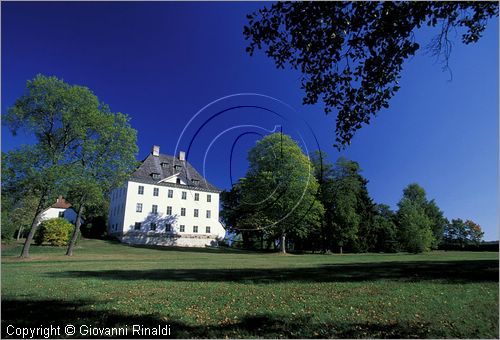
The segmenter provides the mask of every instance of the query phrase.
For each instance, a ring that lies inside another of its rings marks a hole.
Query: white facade
[[[145,183],[139,179],[131,178],[123,187],[112,190],[109,214],[108,233],[126,243],[171,246],[196,247],[215,246],[225,235],[225,230],[219,220],[219,191],[185,184],[189,181],[179,173],[174,174],[164,178],[156,178],[156,183]],[[151,164],[156,160],[149,157],[159,157],[158,153],[152,153],[145,161]]]
[[[51,207],[42,212],[40,216],[40,222],[49,219],[61,217],[67,219],[70,223],[74,224],[76,220],[77,214],[72,208],[57,208]]]

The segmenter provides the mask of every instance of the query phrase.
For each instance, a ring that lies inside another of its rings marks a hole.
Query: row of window
[[[156,231],[157,229],[157,223],[153,222],[149,224],[149,230],[152,231]],[[141,230],[142,226],[142,222],[136,222],[134,226],[134,230]],[[166,224],[165,227],[166,232],[170,232],[173,231],[172,225],[170,224]],[[186,228],[185,225],[180,225],[179,228],[179,232],[186,232]],[[199,227],[197,226],[193,226],[192,228],[192,232],[194,233],[198,233],[199,231]],[[211,227],[206,225],[205,229],[205,233],[209,234],[211,231]]]
[[[138,194],[140,195],[144,195],[144,186],[138,186]],[[153,187],[153,196],[159,196],[159,188],[155,187],[154,189]],[[186,200],[187,198],[187,192],[182,190],[181,195],[181,199]],[[167,193],[167,197],[169,198],[173,198],[173,190],[169,189]],[[199,193],[195,193],[194,196],[194,201],[199,201],[200,197]],[[211,195],[207,194],[206,200],[207,202],[211,202]]]
[[[142,212],[143,210],[143,204],[141,203],[137,203],[136,208],[136,212]],[[152,208],[151,213],[154,214],[158,214],[158,205],[152,205]],[[167,206],[166,214],[168,215],[172,215],[172,206]],[[181,208],[180,216],[186,216],[186,208]],[[199,217],[199,209],[194,209],[194,217]],[[211,218],[211,210],[206,210],[206,218]]]
[[[168,162],[163,162],[160,164],[162,168],[167,168],[169,164]],[[182,166],[177,164],[175,164],[174,167],[175,170],[178,170],[182,168]]]

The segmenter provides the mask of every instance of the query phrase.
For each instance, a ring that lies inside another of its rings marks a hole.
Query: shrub
[[[67,245],[72,233],[74,226],[65,219],[63,218],[54,218],[43,221],[39,227],[38,233],[35,237],[35,243],[39,245],[45,242],[51,245],[56,246],[63,246]]]

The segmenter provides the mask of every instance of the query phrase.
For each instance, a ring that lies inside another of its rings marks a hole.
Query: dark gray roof
[[[180,185],[166,182],[158,183],[158,182],[175,174],[180,173],[181,178],[188,186],[199,190],[219,192],[222,191],[210,183],[198,173],[194,167],[186,161],[181,161],[177,158],[169,155],[159,154],[159,156],[155,156],[151,153],[142,163],[131,176],[129,180],[142,183],[186,188],[186,185]],[[157,177],[153,178],[154,173]]]

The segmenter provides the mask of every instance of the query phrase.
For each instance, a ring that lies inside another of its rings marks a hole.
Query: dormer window
[[[167,162],[163,162],[160,164],[162,168],[167,168],[168,167],[168,163]]]
[[[159,180],[160,178],[160,174],[156,173],[151,173],[151,177],[155,180]]]
[[[181,184],[181,182],[180,178],[177,178],[176,180],[176,184]]]
[[[174,169],[177,170],[179,170],[183,167],[180,165],[174,165]]]
[[[198,185],[199,184],[199,180],[197,179],[193,179],[191,180],[193,184],[194,185]]]

